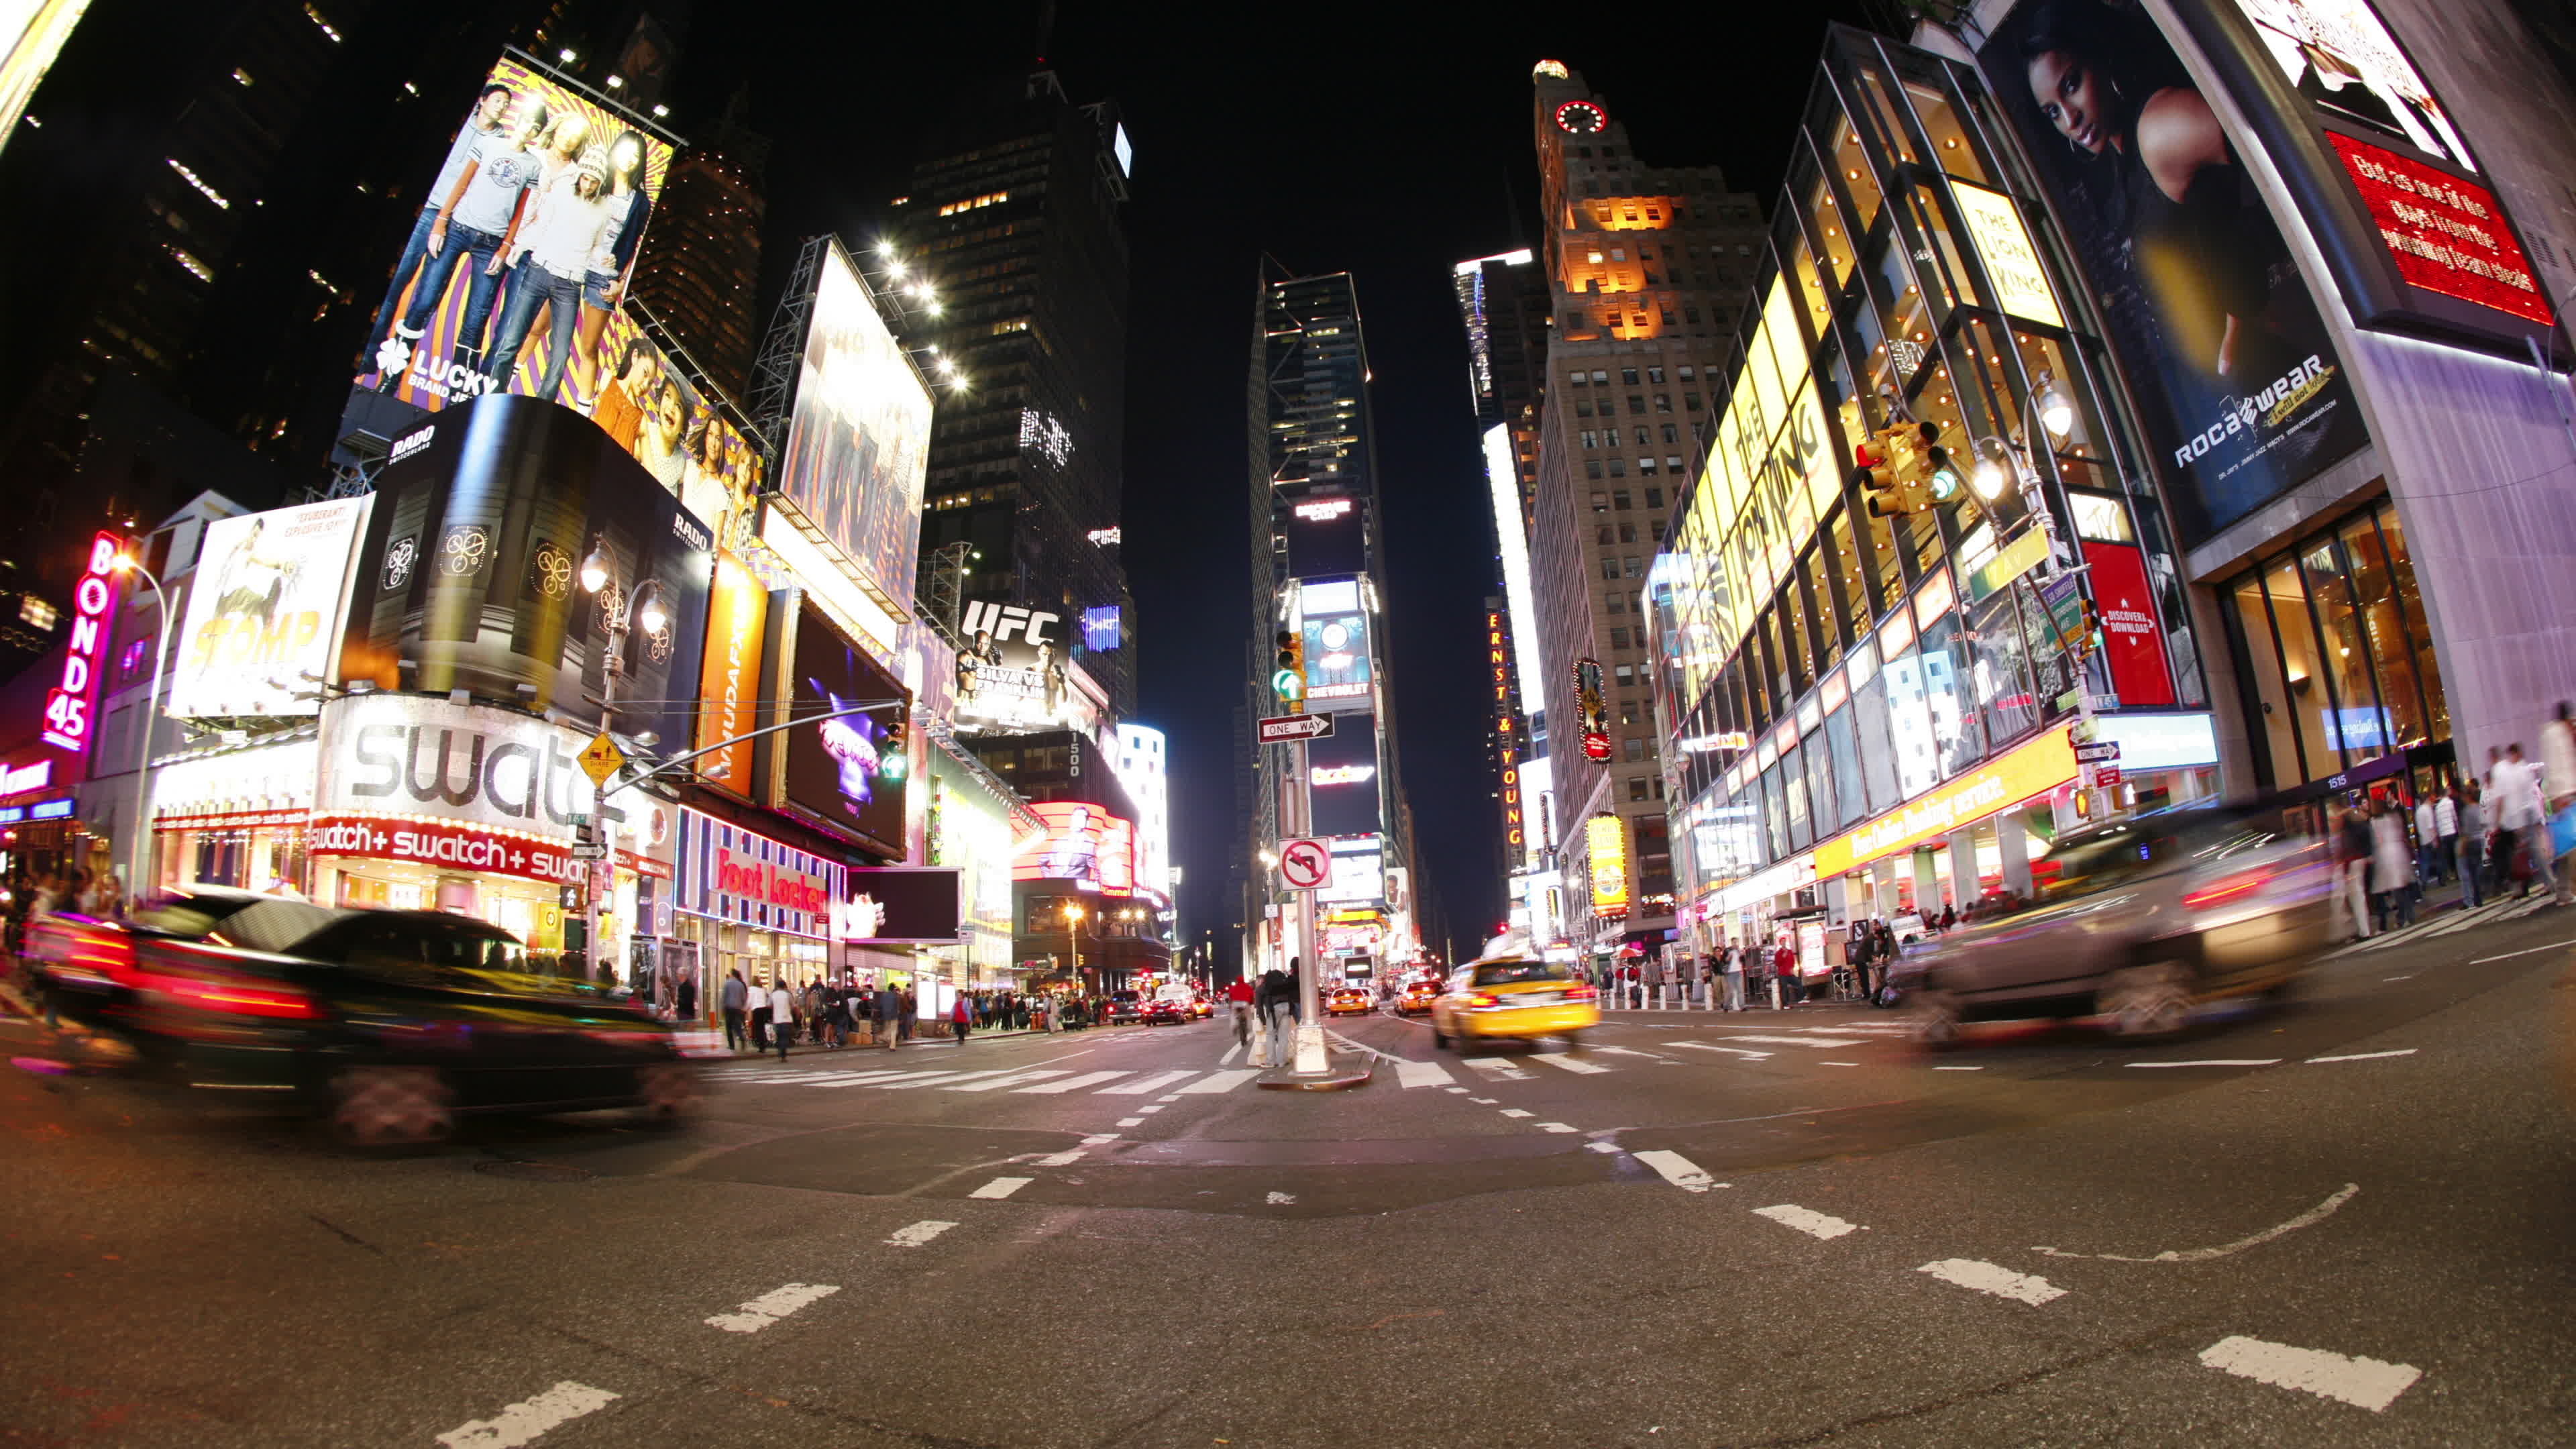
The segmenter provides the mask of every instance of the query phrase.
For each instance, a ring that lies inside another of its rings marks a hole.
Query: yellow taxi
[[[1461,1047],[1479,1040],[1564,1037],[1570,1046],[1579,1042],[1580,1032],[1601,1022],[1597,989],[1577,978],[1572,966],[1515,954],[1476,960],[1459,968],[1430,1006],[1431,1026],[1435,1047]]]
[[[1329,991],[1326,1003],[1327,1014],[1333,1016],[1348,1014],[1369,1014],[1374,1008],[1374,999],[1365,987],[1345,986]]]

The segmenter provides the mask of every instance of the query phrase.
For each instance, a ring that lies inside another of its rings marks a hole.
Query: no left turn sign
[[[1294,839],[1282,843],[1279,859],[1279,871],[1283,881],[1289,888],[1302,890],[1317,888],[1330,879],[1330,854],[1324,841],[1313,839]]]

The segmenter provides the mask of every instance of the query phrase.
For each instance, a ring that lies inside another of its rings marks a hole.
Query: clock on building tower
[[[1595,102],[1580,99],[1564,102],[1555,110],[1554,119],[1559,129],[1571,135],[1588,137],[1600,134],[1607,126],[1606,112]]]

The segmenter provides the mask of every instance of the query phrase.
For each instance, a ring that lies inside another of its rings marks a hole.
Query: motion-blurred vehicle
[[[1904,995],[1916,1041],[1937,1046],[1955,1042],[1964,1021],[2039,1016],[2098,1016],[2117,1034],[2142,1038],[2179,1032],[2202,1002],[2280,991],[2330,939],[2333,866],[2324,841],[2286,835],[2273,815],[2214,808],[2166,812],[2061,835],[2033,864],[2034,900],[1960,926],[1907,950],[1894,964],[1889,979]]]
[[[63,914],[31,928],[32,952],[64,1013],[127,1040],[147,1073],[197,1089],[286,1101],[321,1112],[337,1136],[357,1146],[441,1140],[466,1113],[641,1107],[655,1121],[675,1124],[694,1106],[698,1086],[668,1027],[596,986],[533,974],[521,942],[495,925],[438,912],[343,909],[243,892],[202,889],[162,901],[121,922]]]
[[[1133,1023],[1141,1020],[1145,1003],[1139,991],[1128,989],[1108,993],[1102,1018],[1104,1024]]]
[[[1184,1003],[1167,998],[1158,998],[1144,1004],[1140,1018],[1145,1025],[1186,1024],[1193,1019]]]
[[[1399,1015],[1407,1016],[1429,1012],[1441,991],[1438,981],[1422,980],[1407,984],[1396,998],[1396,1010]]]
[[[1369,1014],[1374,1008],[1373,996],[1364,986],[1341,986],[1330,990],[1325,1004],[1328,1017],[1348,1014]]]
[[[1209,998],[1203,995],[1193,996],[1190,1005],[1190,1015],[1195,1019],[1208,1019],[1214,1015],[1215,1007]]]
[[[1577,1045],[1583,1030],[1599,1024],[1601,1017],[1597,989],[1577,978],[1572,966],[1531,956],[1507,955],[1479,959],[1460,967],[1430,1005],[1430,1023],[1435,1046],[1461,1048],[1478,1041],[1560,1036]]]

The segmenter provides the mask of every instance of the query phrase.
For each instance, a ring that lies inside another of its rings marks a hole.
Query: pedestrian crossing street
[[[2363,941],[2350,943],[2319,959],[2331,960],[2478,927],[2521,919],[2551,904],[2551,897],[2543,890],[2524,897],[2509,897],[2493,900],[2471,910],[2443,912],[2398,930],[2381,932]]]

